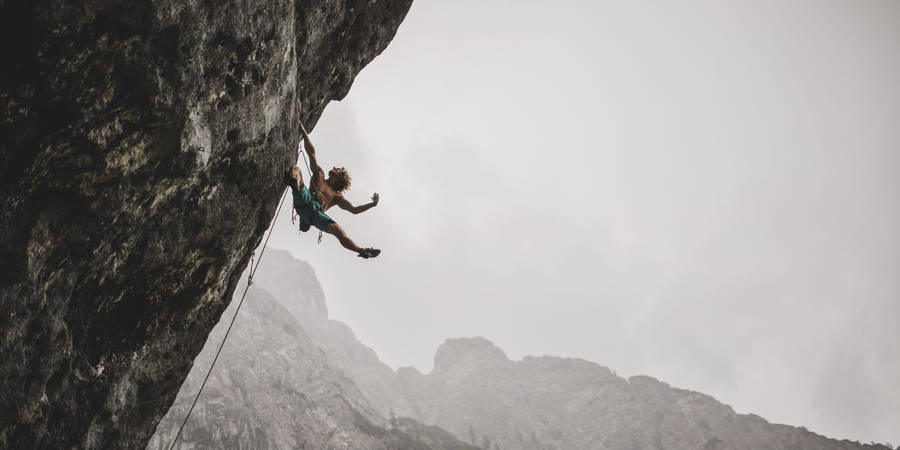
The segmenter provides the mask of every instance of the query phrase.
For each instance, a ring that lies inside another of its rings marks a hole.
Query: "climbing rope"
[[[310,166],[306,156],[305,148],[305,144],[302,139],[298,147],[299,153],[302,155],[309,175],[310,185],[312,187],[312,174]],[[323,236],[323,232],[319,229],[319,234],[317,240],[317,244],[321,244]],[[292,224],[294,224],[294,220],[293,209],[292,210]],[[312,195],[318,195],[316,193]],[[299,214],[297,217],[299,218]]]
[[[312,175],[310,166],[308,161],[306,157],[305,145],[304,141],[301,140],[301,142],[298,146],[299,153],[302,155],[311,181]]]
[[[304,161],[311,180],[311,170],[308,162],[305,155],[305,145],[302,139],[298,145],[298,153],[303,156]],[[291,210],[292,212],[291,220],[292,226],[296,224],[300,217],[292,206]]]
[[[281,209],[286,192],[285,188],[278,204],[275,215],[270,224],[265,241],[260,251],[260,255],[256,260],[256,265],[254,266],[255,251],[251,254],[250,267],[247,284],[233,316],[215,356],[186,416],[170,446],[169,450],[173,449],[185,426],[211,374],[213,368],[223,348],[249,289],[253,282],[253,277],[257,271],[277,219]]]

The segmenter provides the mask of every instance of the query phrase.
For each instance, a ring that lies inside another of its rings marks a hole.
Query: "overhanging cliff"
[[[412,0],[310,1],[34,1],[8,0],[0,3],[0,105],[0,192],[5,200],[0,217],[0,400],[0,448],[142,447],[172,402],[197,353],[228,302],[241,273],[274,212],[282,187],[279,174],[295,159],[298,119],[313,125],[329,101],[344,97],[359,70],[387,47]]]

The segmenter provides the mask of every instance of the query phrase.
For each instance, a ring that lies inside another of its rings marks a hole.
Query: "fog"
[[[347,323],[388,364],[430,370],[434,351],[445,338],[478,335],[492,340],[512,358],[543,354],[583,358],[609,367],[622,376],[648,374],[677,387],[705,392],[741,412],[808,429],[834,438],[900,443],[900,237],[900,86],[900,3],[893,1],[842,1],[642,2],[416,1],[391,46],[359,75],[345,101],[330,104],[312,134],[322,165],[348,167],[354,181],[347,198],[362,204],[377,190],[383,199],[377,207],[357,216],[335,209],[328,212],[361,245],[383,248],[380,258],[362,261],[328,236],[317,246],[314,231],[300,236],[283,209],[271,244],[312,263],[325,290],[332,317]]]

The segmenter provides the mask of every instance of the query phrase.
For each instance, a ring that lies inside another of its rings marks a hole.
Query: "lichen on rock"
[[[0,448],[141,448],[170,404],[209,332],[227,305],[241,272],[268,225],[282,190],[280,173],[295,160],[299,118],[312,127],[329,101],[344,97],[357,73],[388,45],[412,0],[348,1],[324,0],[225,1],[221,2],[8,0],[0,2],[0,188],[5,201],[0,216],[0,375]]]

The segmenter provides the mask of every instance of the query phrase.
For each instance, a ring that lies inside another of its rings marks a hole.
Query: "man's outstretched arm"
[[[305,145],[304,145],[306,152],[309,155],[310,169],[314,178],[317,175],[322,175],[322,170],[317,161],[316,151],[302,122],[300,122],[299,127],[302,139],[304,140]]]
[[[368,203],[364,205],[355,206],[347,200],[342,196],[337,196],[335,200],[335,204],[341,208],[345,210],[349,211],[354,214],[358,214],[362,212],[366,211],[377,205],[379,201],[379,196],[376,192],[372,197],[372,202]]]

